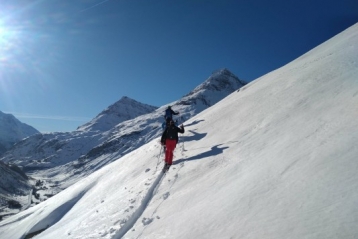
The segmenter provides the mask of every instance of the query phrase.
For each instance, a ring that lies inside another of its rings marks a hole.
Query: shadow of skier
[[[194,141],[198,141],[204,138],[207,134],[208,133],[196,133],[195,131],[189,130],[193,135],[189,136],[180,136],[180,138],[179,142],[182,141],[187,142]]]
[[[191,123],[183,126],[185,126],[186,127],[195,125],[203,121],[206,121],[204,120],[196,120]]]
[[[183,159],[178,160],[173,162],[173,165],[176,165],[181,163],[182,162],[196,160],[202,159],[210,156],[214,156],[217,155],[222,154],[225,149],[230,148],[228,147],[224,147],[220,148],[218,147],[222,145],[220,143],[219,145],[213,146],[210,150],[194,156],[189,158]]]

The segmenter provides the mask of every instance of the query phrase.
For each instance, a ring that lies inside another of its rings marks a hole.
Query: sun
[[[7,40],[9,31],[7,29],[5,25],[1,19],[0,20],[0,44],[5,44],[3,43]]]
[[[14,79],[21,80],[27,77],[23,77],[27,75],[35,79],[37,77],[42,79],[47,72],[47,68],[46,67],[50,60],[53,60],[54,54],[41,47],[52,39],[52,35],[47,34],[46,30],[43,26],[43,18],[39,19],[29,13],[22,15],[18,13],[27,10],[11,11],[5,12],[6,8],[1,8],[2,0],[0,0],[0,81],[4,82],[5,77],[9,81],[13,81]],[[33,18],[29,18],[29,16],[33,16]]]
[[[1,73],[0,74],[0,78],[4,78],[4,75],[6,71],[10,70],[10,67],[14,65],[14,60],[16,60],[16,52],[18,52],[18,40],[16,32],[12,27],[12,26],[5,21],[5,20],[0,18],[0,69]]]
[[[18,29],[16,29],[15,25],[11,23],[10,19],[5,19],[0,17],[0,53],[1,57],[4,57],[15,52],[12,50],[16,50],[18,49],[14,49],[19,39],[19,33]]]

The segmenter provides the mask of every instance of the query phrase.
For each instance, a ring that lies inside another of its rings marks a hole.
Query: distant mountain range
[[[59,192],[86,176],[145,144],[161,135],[164,111],[169,105],[180,114],[175,118],[179,123],[183,123],[190,118],[213,105],[246,84],[226,68],[213,73],[209,78],[182,98],[161,107],[156,107],[141,103],[127,97],[123,97],[117,102],[105,109],[92,120],[72,132],[58,132],[33,135],[17,143],[9,150],[3,154],[0,160],[8,164],[17,165],[31,177],[35,191],[41,191],[37,197],[32,197],[32,204],[38,203]]]
[[[21,122],[11,114],[7,114],[0,111],[0,155],[15,144],[16,143],[25,138],[32,135],[40,133],[39,131],[34,128],[33,127]]]

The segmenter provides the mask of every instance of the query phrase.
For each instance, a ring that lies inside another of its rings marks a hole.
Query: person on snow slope
[[[168,125],[170,121],[171,120],[172,120],[173,115],[178,115],[179,113],[180,112],[173,111],[171,107],[172,106],[168,106],[168,107],[165,111],[165,116],[164,116],[167,123]]]
[[[161,137],[161,144],[166,147],[165,148],[165,165],[164,169],[167,171],[172,164],[173,158],[173,152],[175,148],[178,141],[178,133],[183,133],[185,132],[183,124],[179,127],[175,126],[173,119],[170,119],[168,124]]]

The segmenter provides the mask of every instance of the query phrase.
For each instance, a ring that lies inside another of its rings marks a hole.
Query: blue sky
[[[177,100],[208,78],[214,70],[226,67],[243,80],[251,81],[286,64],[354,24],[358,22],[358,0],[338,0],[334,1],[312,0],[291,1],[287,0],[259,1],[217,0],[34,0],[0,0],[0,111],[13,114],[21,121],[34,127],[42,132],[71,131],[90,120],[107,107],[117,101],[124,95],[143,103],[158,106]]]

